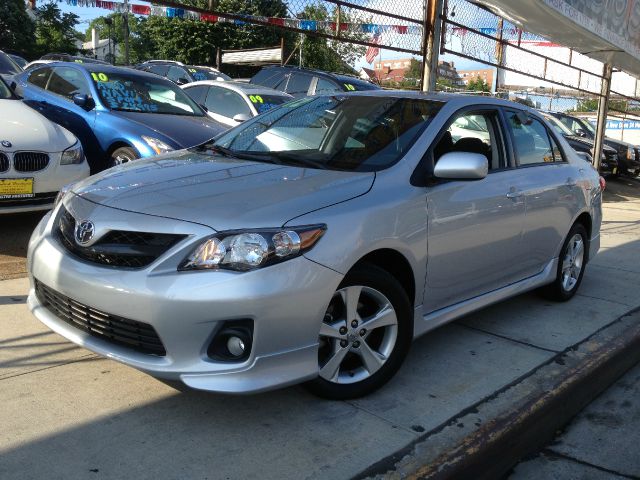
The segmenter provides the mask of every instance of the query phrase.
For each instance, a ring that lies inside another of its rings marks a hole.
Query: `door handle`
[[[511,190],[513,191],[509,191],[506,195],[507,198],[512,199],[516,199],[521,197],[524,195],[522,191],[521,191]]]

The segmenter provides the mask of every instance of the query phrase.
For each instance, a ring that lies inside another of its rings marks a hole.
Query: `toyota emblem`
[[[3,140],[0,142],[2,146],[6,148],[10,148],[12,147],[12,143],[6,140]]]
[[[75,239],[78,244],[83,245],[87,244],[93,237],[95,229],[94,225],[91,221],[85,220],[76,225],[75,230]]]

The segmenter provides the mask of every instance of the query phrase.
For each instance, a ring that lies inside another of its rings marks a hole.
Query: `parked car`
[[[293,99],[291,95],[282,92],[257,85],[239,82],[228,81],[222,82],[209,80],[190,83],[182,86],[183,90],[188,93],[190,97],[200,105],[205,107],[208,115],[215,120],[226,125],[233,127],[257,115],[270,110]]]
[[[255,392],[306,381],[313,392],[329,398],[357,398],[383,385],[399,369],[414,338],[471,311],[541,286],[549,297],[568,301],[578,290],[588,261],[598,252],[601,217],[601,179],[538,114],[521,105],[489,97],[385,91],[372,91],[307,98],[290,102],[243,123],[203,146],[121,166],[69,187],[55,210],[38,225],[29,243],[31,289],[27,303],[34,315],[57,333],[93,351],[166,380],[178,381],[196,389],[238,393]],[[451,126],[457,119],[471,115],[490,132],[487,144],[474,136],[452,140]]]
[[[605,137],[604,144],[613,148],[618,152],[618,161],[619,173],[628,174],[634,176],[640,175],[640,149],[632,144],[611,138]],[[552,114],[577,135],[588,139],[595,140],[596,132],[592,124],[584,118],[569,115],[564,113],[552,112]]]
[[[4,78],[7,82],[11,82],[15,76],[23,71],[21,67],[6,53],[0,50],[0,78]]]
[[[269,66],[261,69],[256,75],[251,78],[250,83],[264,86],[285,92],[297,98],[308,96],[356,91],[377,90],[381,87],[356,77],[302,68],[285,66]]]
[[[159,75],[168,79],[179,85],[187,84],[192,82],[208,80],[221,81],[226,81],[231,80],[231,78],[213,67],[188,65],[175,61],[155,60],[151,60],[136,66],[137,69]]]
[[[25,65],[24,70],[29,70],[35,67],[57,62],[59,61],[53,60],[44,60],[40,59],[28,63]]]
[[[593,162],[594,152],[594,141],[577,135],[573,132],[563,123],[556,117],[549,112],[541,112],[544,117],[555,130],[559,134],[564,136],[568,143],[576,152],[580,152],[588,154],[589,162]],[[599,170],[602,175],[617,175],[618,171],[618,155],[616,150],[604,144],[601,156]]]
[[[27,60],[20,56],[15,54],[9,54],[10,58],[20,67],[24,69],[28,62]]]
[[[50,53],[42,56],[40,60],[49,60],[61,62],[88,63],[94,63],[104,65],[109,65],[109,63],[105,61],[100,60],[89,57],[72,55],[63,53]]]
[[[81,141],[93,173],[108,167],[140,158],[197,145],[210,139],[225,129],[222,125],[208,118],[205,112],[172,82],[154,75],[131,69],[98,64],[55,63],[29,70],[16,77],[18,94],[25,98],[25,102],[51,120],[56,122],[73,132]]]
[[[47,119],[26,105],[12,92],[7,84],[0,77],[0,214],[12,213],[50,209],[59,190],[65,185],[88,177],[89,171],[80,143],[72,133]]]

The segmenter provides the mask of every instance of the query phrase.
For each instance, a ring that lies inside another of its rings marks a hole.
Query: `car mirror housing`
[[[250,119],[252,117],[251,116],[245,113],[240,113],[235,115],[234,114],[233,120],[237,122],[244,122]]]
[[[442,155],[435,165],[434,172],[435,177],[444,179],[465,180],[477,180],[485,178],[488,173],[488,161],[486,156],[481,154],[468,152],[451,152]]]
[[[574,131],[575,134],[581,137],[586,137],[586,132],[581,128],[576,128]]]
[[[73,96],[73,103],[78,106],[84,109],[88,110],[92,109],[94,105],[92,100],[88,95],[84,94],[76,94],[74,95]]]

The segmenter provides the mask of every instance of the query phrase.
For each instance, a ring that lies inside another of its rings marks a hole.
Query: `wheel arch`
[[[577,216],[571,225],[570,231],[577,224],[581,224],[585,229],[587,233],[587,238],[586,240],[587,244],[585,250],[586,258],[586,262],[588,262],[590,258],[589,257],[591,240],[592,234],[593,222],[590,212],[584,211]]]
[[[360,258],[351,268],[352,269],[365,263],[374,265],[386,271],[397,279],[407,294],[412,308],[414,308],[416,303],[416,283],[413,269],[409,261],[403,254],[396,250],[389,248],[381,248],[372,251]]]

